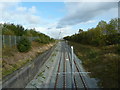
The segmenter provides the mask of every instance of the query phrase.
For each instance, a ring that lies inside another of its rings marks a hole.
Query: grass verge
[[[118,88],[118,62],[120,59],[120,55],[117,48],[118,46],[119,45],[115,45],[100,47],[95,47],[87,45],[84,45],[72,42],[70,42],[68,43],[74,47],[74,51],[78,57],[82,60],[83,66],[85,67],[86,71],[92,72],[90,76],[94,78],[98,79],[98,84],[100,87],[109,88]]]
[[[4,77],[10,74],[19,69],[29,62],[33,60],[35,59],[33,58],[37,58],[36,57],[44,52],[54,45],[56,43],[50,44],[41,44],[36,42],[32,42],[32,49],[30,51],[26,52],[23,53],[18,51],[17,48],[13,47],[12,48],[8,47],[3,48],[2,53],[2,77]]]

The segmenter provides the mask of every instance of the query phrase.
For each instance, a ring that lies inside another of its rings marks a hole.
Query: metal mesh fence
[[[8,46],[9,47],[16,46],[17,42],[19,42],[22,37],[23,36],[16,36],[6,35],[2,35],[2,47],[4,47]],[[39,37],[28,37],[28,38],[31,42],[37,38]]]

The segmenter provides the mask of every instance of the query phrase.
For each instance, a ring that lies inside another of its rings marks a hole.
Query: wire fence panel
[[[5,36],[4,34],[4,46],[10,46],[10,41],[9,36]]]
[[[16,43],[18,43],[19,39],[18,35],[17,37],[16,35]]]
[[[6,35],[2,35],[2,46],[5,47],[7,46],[8,47],[16,46],[18,42],[19,42],[22,37],[23,36],[16,36]],[[31,42],[37,38],[39,37],[27,37]]]
[[[11,46],[15,46],[15,37],[13,36],[11,36]]]

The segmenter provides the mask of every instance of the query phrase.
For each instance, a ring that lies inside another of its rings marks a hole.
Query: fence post
[[[72,79],[73,85],[72,83],[73,87],[74,89],[74,63],[73,56],[74,58],[73,53],[73,46],[71,46],[71,54],[72,66]]]
[[[16,47],[16,36],[14,36],[15,44]]]
[[[30,41],[32,42],[32,37],[30,37]]]
[[[5,47],[5,40],[4,35],[2,35],[3,41],[2,40],[3,48]]]
[[[11,35],[9,35],[9,42],[11,48]]]
[[[18,36],[19,40],[20,42],[20,36]]]

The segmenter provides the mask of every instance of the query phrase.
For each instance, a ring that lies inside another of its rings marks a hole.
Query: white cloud
[[[65,36],[71,35],[75,33],[75,31],[71,28],[73,27],[67,27],[60,29],[56,29],[57,23],[56,21],[55,23],[49,24],[48,23],[47,27],[38,27],[40,26],[36,27],[36,30],[50,36],[53,38],[60,39],[58,38],[63,38]],[[48,29],[48,27],[49,27],[49,28]]]
[[[41,26],[36,27],[35,29],[38,31],[50,36],[53,38],[58,38],[59,36],[60,29],[57,29],[55,28],[57,24],[56,22],[52,23],[49,23],[46,28],[46,26],[39,27]]]
[[[62,1],[69,2],[118,2],[120,0],[64,0]]]
[[[31,6],[33,7],[29,8],[29,12],[32,13],[36,13],[37,11],[35,6]]]
[[[24,12],[28,9],[25,7],[18,7],[15,9],[19,12]]]
[[[24,2],[118,2],[120,0],[0,0],[0,2],[21,2],[19,1]]]
[[[85,22],[79,23],[82,24],[88,24],[96,22],[96,20],[90,20]]]
[[[41,20],[40,21],[40,17],[33,15],[26,15],[26,18],[25,18],[28,23],[31,24],[39,24]]]
[[[58,28],[62,28],[67,26],[74,25],[84,22],[87,22],[98,15],[99,15],[106,12],[107,11],[113,8],[117,8],[117,3],[113,2],[115,3],[111,2],[98,2],[100,3],[96,2],[83,2],[77,3],[79,2],[75,3],[77,2],[67,3],[69,2],[65,3],[66,5],[66,7],[68,11],[67,15],[61,19],[60,20],[58,23],[57,29]]]
[[[60,38],[64,38],[62,37],[74,34],[74,32],[71,27],[67,27],[60,29],[52,28],[49,30],[48,28],[42,27],[36,27],[36,30],[50,36],[53,38],[59,39]]]
[[[23,24],[21,25],[28,24],[40,24],[42,21],[41,17],[36,15],[35,12],[36,14],[37,10],[35,6],[29,7],[31,8],[20,6],[20,3],[16,2],[11,2],[13,3],[9,2],[0,2],[0,12],[1,10],[0,20],[6,22],[13,22],[17,24]]]
[[[23,0],[0,0],[0,2],[21,2]],[[24,0],[24,1],[25,1],[26,0]]]
[[[13,3],[9,2],[0,2],[0,11],[4,12],[5,11],[13,7],[14,5],[14,9],[18,4],[18,2],[11,2]]]

